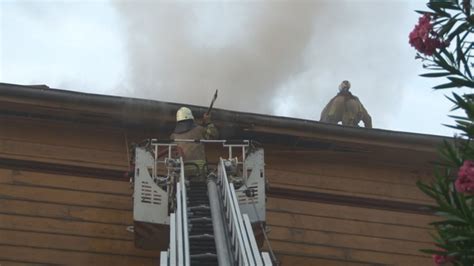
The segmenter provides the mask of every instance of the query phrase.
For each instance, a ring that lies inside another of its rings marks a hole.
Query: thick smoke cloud
[[[397,104],[401,99],[401,77],[414,74],[397,62],[402,56],[413,57],[405,50],[396,47],[407,46],[407,31],[392,21],[403,21],[399,11],[407,6],[396,2],[384,1],[383,5],[376,1],[351,1],[225,2],[193,2],[119,1],[114,3],[121,17],[125,32],[128,55],[128,86],[133,89],[134,96],[190,104],[207,105],[215,89],[219,89],[220,95],[216,107],[234,110],[299,117],[318,120],[320,112],[329,99],[337,93],[337,87],[341,80],[348,79],[353,85],[352,90],[362,101],[372,115],[375,127],[383,127],[397,109]]]

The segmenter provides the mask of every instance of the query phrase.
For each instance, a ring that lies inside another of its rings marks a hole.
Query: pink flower
[[[409,42],[411,46],[412,46],[421,53],[430,56],[434,54],[438,48],[442,48],[447,47],[448,43],[441,41],[437,36],[436,32],[434,32],[433,27],[431,23],[431,18],[429,14],[426,14],[419,18],[418,23],[413,30],[409,35]]]
[[[455,261],[455,257],[444,255],[433,254],[432,256],[434,263],[438,266],[447,264],[447,263]],[[440,251],[445,251],[444,249],[440,249]]]
[[[435,255],[432,255],[433,260],[436,265],[442,265],[446,263],[447,262],[446,257],[446,256],[434,254]]]
[[[470,160],[466,160],[460,168],[458,172],[458,177],[455,182],[455,187],[458,192],[463,193],[474,194],[474,161]]]

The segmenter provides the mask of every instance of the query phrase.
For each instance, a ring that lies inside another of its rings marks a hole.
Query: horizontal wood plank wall
[[[132,223],[131,191],[128,182],[107,180],[76,175],[0,168],[0,263],[22,265],[39,263],[89,265],[147,265],[156,262],[158,253],[135,249],[133,245],[133,235],[124,229]],[[431,265],[430,258],[418,252],[420,248],[432,247],[427,224],[435,218],[431,216],[409,212],[317,202],[312,202],[270,197],[268,201],[267,221],[271,231],[269,235],[272,246],[283,265]],[[341,161],[331,161],[323,158],[325,151],[315,153],[297,152],[292,153],[290,146],[284,153],[272,145],[265,145],[266,173],[271,187],[359,198],[400,202],[408,204],[428,204],[432,203],[415,186],[416,180],[430,180],[430,171],[427,165],[399,165],[395,162],[379,163],[356,163],[344,157],[345,153],[327,151],[334,158],[341,155]],[[121,129],[98,127],[59,121],[42,121],[24,118],[0,118],[0,159],[4,158],[69,166],[121,171],[128,168],[126,144],[139,140],[149,133],[132,131],[126,133]],[[224,149],[209,147],[210,160],[216,160],[217,149],[225,153]]]
[[[270,230],[269,237],[272,248],[279,257],[284,257],[283,261],[290,261],[284,256],[300,256],[299,260],[324,259],[342,263],[342,261],[373,264],[394,265],[430,265],[431,258],[419,252],[419,248],[430,248],[432,244],[427,223],[433,221],[434,217],[426,215],[362,208],[275,198],[269,198],[267,204],[267,223]]]
[[[422,169],[423,165],[419,168],[399,166],[382,166],[368,162],[364,164],[356,164],[352,162],[344,160],[343,154],[341,154],[341,163],[335,162],[329,163],[320,161],[318,157],[304,156],[288,153],[287,156],[277,156],[273,154],[271,149],[265,149],[266,174],[271,186],[293,189],[304,191],[329,193],[335,195],[357,196],[358,197],[389,200],[410,203],[429,204],[433,201],[423,194],[416,186],[417,180],[430,180],[430,171]]]
[[[48,163],[55,163],[59,164],[117,170],[122,170],[127,169],[128,164],[125,133],[123,130],[110,128],[84,125],[67,122],[51,121],[44,121],[22,118],[6,118],[2,117],[0,121],[1,128],[0,133],[0,157],[12,159],[27,160]]]
[[[151,265],[158,261],[159,252],[142,250],[134,248],[133,235],[125,228],[133,223],[130,186],[127,182],[54,174],[49,174],[8,169],[0,169],[0,261],[16,263],[63,264],[74,265]]]
[[[284,265],[293,265],[297,263],[308,265],[326,260],[322,265],[345,265],[351,263],[366,265],[431,265],[431,258],[418,251],[422,248],[433,248],[428,223],[436,220],[434,216],[410,212],[386,210],[382,208],[372,208],[356,207],[357,203],[347,205],[295,200],[286,198],[270,197],[267,203],[267,222],[271,230],[269,234],[271,246]],[[342,152],[340,162],[328,162],[323,158],[306,154],[286,152],[280,155],[277,151],[272,154],[272,147],[265,148],[266,172],[270,187],[283,188],[299,191],[321,193],[358,198],[399,202],[403,204],[419,204],[423,205],[433,203],[415,187],[416,180],[430,180],[430,169],[425,165],[414,166],[400,165],[390,161],[385,165],[368,161],[364,164],[354,162],[344,157]]]

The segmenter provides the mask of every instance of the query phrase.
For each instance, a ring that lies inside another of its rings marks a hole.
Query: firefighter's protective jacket
[[[353,126],[358,126],[359,122],[363,121],[365,128],[372,128],[372,121],[370,116],[365,108],[357,97],[353,95],[348,91],[344,91],[339,93],[334,97],[330,101],[322,111],[320,121],[324,122],[337,124],[338,122],[342,122],[342,125]]]
[[[203,175],[205,171],[206,157],[205,148],[202,143],[178,143],[178,149],[182,156],[185,164],[185,172],[190,175]],[[202,126],[195,124],[193,120],[187,121],[182,121],[189,124],[184,127],[180,127],[181,129],[176,131],[171,135],[171,139],[191,139],[195,140],[204,139],[216,139],[219,133],[216,127],[212,123]]]
[[[201,139],[214,139],[218,137],[218,131],[216,127],[211,123],[205,126],[202,126],[194,124],[190,126],[189,130],[182,132],[174,132],[171,136],[172,139],[192,139],[196,140]],[[197,160],[206,160],[204,145],[199,143],[178,143],[178,147],[180,147],[184,161]]]

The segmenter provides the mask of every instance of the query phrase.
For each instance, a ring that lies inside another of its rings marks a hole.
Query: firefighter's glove
[[[202,120],[203,125],[209,125],[207,124],[211,123],[211,115],[207,113],[204,113]]]

